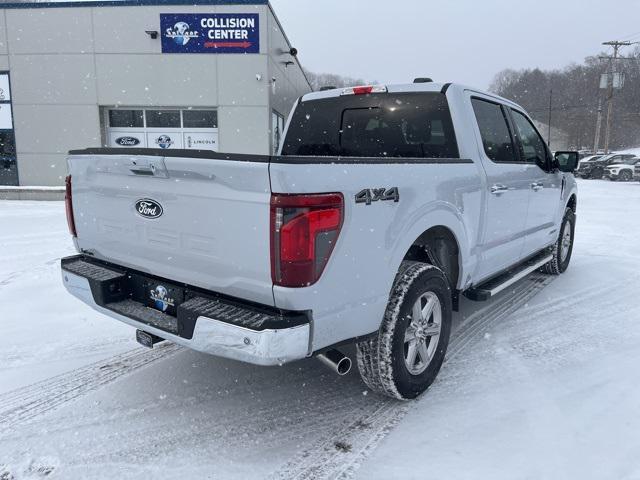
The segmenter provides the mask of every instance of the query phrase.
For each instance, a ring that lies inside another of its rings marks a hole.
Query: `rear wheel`
[[[566,271],[570,262],[573,248],[575,229],[575,214],[571,208],[567,208],[563,220],[558,239],[552,248],[551,252],[553,256],[552,260],[542,267],[543,272],[554,275],[558,275]]]
[[[437,375],[443,362],[448,344],[451,327],[451,291],[444,273],[437,267],[418,262],[403,262],[391,294],[380,330],[375,337],[357,344],[357,355],[358,367],[364,382],[371,390],[399,399],[411,399],[417,397],[429,387]]]

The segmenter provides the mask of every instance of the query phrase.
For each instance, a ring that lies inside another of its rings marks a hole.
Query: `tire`
[[[544,272],[553,275],[558,275],[565,272],[569,265],[571,259],[574,241],[575,231],[575,214],[571,208],[566,208],[558,239],[551,250],[553,256],[552,260],[542,267]]]
[[[628,182],[632,180],[633,175],[627,170],[623,170],[619,175],[618,179],[621,181],[626,182]]]
[[[452,297],[449,284],[443,271],[434,266],[418,262],[403,262],[395,281],[379,332],[372,338],[356,344],[358,369],[365,384],[373,391],[401,400],[413,399],[425,391],[435,379],[443,363],[448,345],[451,328],[452,306]],[[431,312],[425,320],[421,311],[418,323],[413,322],[413,311],[419,300],[420,310],[426,310],[431,305]],[[413,361],[406,359],[410,352],[417,352]],[[426,362],[421,353],[427,357]]]
[[[601,179],[603,178],[604,170],[602,169],[596,169],[591,172],[590,177],[592,179]]]

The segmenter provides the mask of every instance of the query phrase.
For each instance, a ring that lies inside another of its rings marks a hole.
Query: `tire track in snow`
[[[57,376],[4,394],[0,396],[0,433],[4,433],[18,425],[40,416],[69,402],[150,364],[173,355],[182,349],[178,346],[173,344],[166,344],[150,350],[139,348],[113,357]]]
[[[29,274],[33,274],[49,270],[53,266],[57,264],[60,260],[59,256],[58,258],[53,259],[45,261],[43,264],[10,272],[0,281],[0,286],[6,286],[12,283],[16,280],[22,276]]]
[[[362,462],[375,450],[380,442],[402,419],[414,404],[410,402],[406,403],[382,397],[365,412],[346,426],[325,436],[309,448],[299,453],[281,469],[272,475],[271,479],[291,480],[351,478]],[[517,311],[556,278],[540,274],[536,274],[514,286],[511,294],[486,307],[479,309],[464,320],[458,329],[453,334],[445,364],[462,352],[475,340],[481,338],[485,329],[497,323]]]

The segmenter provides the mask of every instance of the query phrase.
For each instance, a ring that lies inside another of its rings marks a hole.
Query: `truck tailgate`
[[[136,269],[157,276],[273,306],[270,258],[270,201],[269,164],[260,157],[238,160],[230,156],[223,159],[177,156],[173,156],[100,154],[72,154],[68,160],[72,180],[73,202],[78,247],[100,259]]]

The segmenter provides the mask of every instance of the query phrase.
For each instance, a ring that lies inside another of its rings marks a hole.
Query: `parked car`
[[[409,85],[352,87],[307,94],[296,102],[286,128],[280,156],[230,154],[188,150],[130,149],[89,149],[69,152],[66,201],[68,224],[79,254],[62,260],[63,282],[69,292],[100,312],[137,328],[137,340],[150,347],[165,339],[199,351],[261,365],[274,365],[315,356],[343,375],[352,363],[336,346],[355,343],[359,373],[370,389],[399,399],[415,398],[433,382],[444,360],[451,330],[452,311],[458,309],[460,294],[478,302],[491,298],[538,268],[555,275],[566,271],[572,255],[578,189],[572,173],[577,166],[578,152],[557,152],[553,157],[529,117],[519,105],[489,93],[452,84],[421,83]]]
[[[605,155],[597,154],[596,155],[592,155],[579,160],[578,167],[575,173],[576,176],[579,177],[587,178],[588,173],[590,173],[591,167],[589,163],[597,160],[603,157]]]
[[[607,166],[624,163],[625,161],[635,157],[633,154],[621,154],[613,153],[591,161],[580,163],[576,175],[583,178],[588,178],[599,179],[603,177]]]
[[[640,162],[638,163],[636,163],[634,169],[634,180],[636,180],[640,181]]]
[[[614,181],[618,180],[623,181],[629,181],[633,179],[634,173],[634,167],[639,161],[640,163],[640,158],[635,156],[619,163],[615,163],[607,166],[605,169],[604,177]]]
[[[581,150],[577,153],[579,153],[579,159],[581,160],[591,157],[597,154],[596,153],[591,150]]]
[[[594,161],[602,157],[604,155],[598,154],[594,155],[592,155],[584,157],[580,159],[579,158],[578,169],[579,170],[581,165],[586,162]]]

